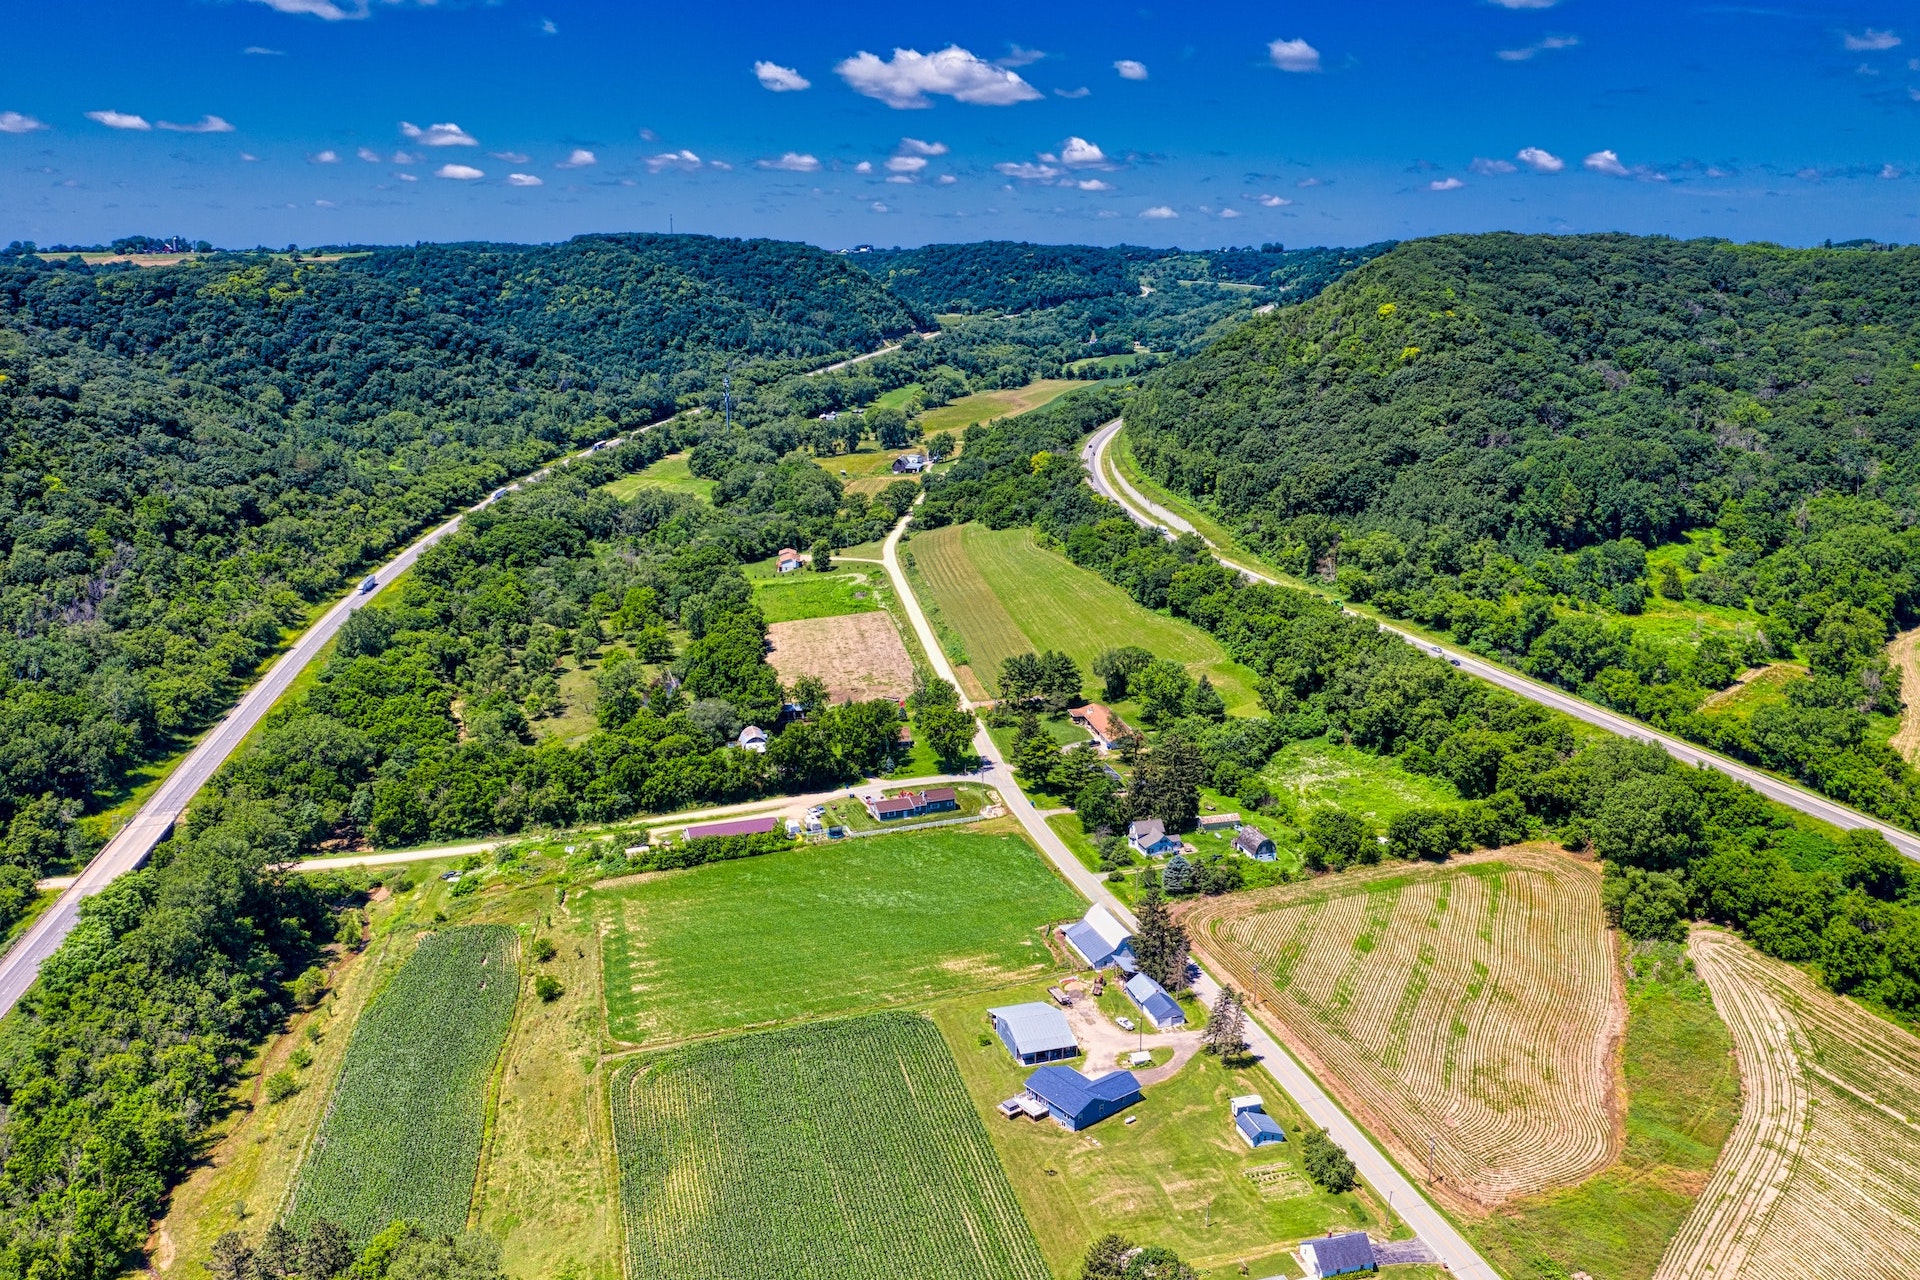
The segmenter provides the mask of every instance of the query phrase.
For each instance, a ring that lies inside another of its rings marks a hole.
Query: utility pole
[[[723,404],[725,415],[725,426],[729,431],[731,427],[731,411],[730,370],[723,375]]]

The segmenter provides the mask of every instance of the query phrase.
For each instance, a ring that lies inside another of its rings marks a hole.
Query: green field
[[[1271,1077],[1260,1069],[1228,1070],[1217,1059],[1198,1054],[1171,1079],[1147,1088],[1134,1125],[1117,1116],[1077,1135],[1048,1122],[1006,1121],[993,1109],[1000,1100],[1018,1093],[1027,1074],[996,1039],[981,1045],[987,1007],[1046,997],[1039,987],[949,1002],[934,1015],[1053,1270],[1059,1276],[1077,1275],[1077,1262],[1093,1238],[1112,1230],[1136,1240],[1168,1245],[1209,1278],[1297,1274],[1285,1255],[1298,1238],[1356,1226],[1381,1235],[1406,1233],[1382,1229],[1383,1207],[1352,1193],[1327,1196],[1305,1179],[1292,1143],[1254,1153],[1231,1128],[1227,1099],[1246,1093],[1261,1094],[1269,1111],[1294,1138],[1304,1121]]]
[[[642,470],[601,487],[622,501],[630,500],[643,486],[690,494],[710,501],[715,482],[693,476],[689,469],[687,453],[678,453],[660,459]]]
[[[1079,915],[1085,906],[1020,837],[946,827],[928,832],[853,839],[651,877],[598,894],[610,1034],[624,1042],[654,1045],[720,1032],[875,1009],[932,996],[1002,986],[1047,972],[1054,964],[1041,932],[1045,925]]]
[[[886,590],[884,575],[860,570],[822,574],[805,568],[776,578],[755,580],[754,598],[768,624],[873,611],[884,607],[879,593]]]
[[[1740,1078],[1729,1035],[1702,982],[1682,969],[1681,948],[1656,948],[1633,959],[1641,974],[1628,982],[1628,1013],[1622,1065],[1627,1095],[1626,1148],[1619,1163],[1584,1184],[1515,1201],[1476,1223],[1465,1224],[1476,1244],[1504,1274],[1524,1280],[1560,1280],[1579,1269],[1599,1280],[1646,1280],[1654,1273],[1668,1240],[1685,1220],[1740,1110]]]
[[[711,1042],[636,1062],[614,1075],[611,1092],[629,1275],[653,1280],[738,1280],[746,1276],[786,1280],[1049,1280],[1049,1271],[938,1031],[922,1017],[896,1012]]]
[[[1382,830],[1395,817],[1412,808],[1459,805],[1463,797],[1445,780],[1408,772],[1393,760],[1322,737],[1290,743],[1277,752],[1259,776],[1281,800],[1291,802],[1301,823],[1313,808],[1335,806],[1357,815]],[[1268,830],[1278,841],[1280,834]]]
[[[474,925],[440,930],[428,936],[357,1022],[324,1123],[302,1165],[287,1217],[299,1229],[323,1218],[340,1224],[359,1242],[398,1218],[414,1219],[433,1231],[452,1232],[464,1228],[480,1159],[488,1082],[512,1019],[519,989],[517,933],[504,925]]]
[[[1207,675],[1233,714],[1250,714],[1259,710],[1253,672],[1231,661],[1218,641],[1192,625],[1141,607],[1119,588],[1038,544],[1031,529],[990,530],[970,524],[940,528],[915,536],[910,544],[916,567],[943,622],[957,634],[969,663],[976,696],[986,696],[1003,659],[1018,653],[1056,649],[1074,658],[1087,673],[1087,695],[1098,696],[1099,686],[1090,673],[1091,661],[1106,648],[1133,644],[1185,665],[1193,676]]]
[[[1068,379],[1042,379],[1018,388],[979,392],[959,398],[946,405],[926,411],[918,420],[921,430],[929,436],[943,432],[958,433],[971,424],[1027,412],[1047,404],[1068,392],[1088,385],[1083,381]]]

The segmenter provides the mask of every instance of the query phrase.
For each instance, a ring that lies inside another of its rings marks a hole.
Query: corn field
[[[487,1084],[511,1022],[519,986],[517,935],[506,926],[481,925],[446,929],[429,935],[362,1015],[354,1029],[335,1092],[314,1144],[304,1159],[287,1218],[298,1229],[324,1217],[341,1225],[359,1242],[397,1218],[414,1219],[433,1231],[456,1231],[464,1226],[480,1157]]]
[[[751,1276],[811,1280],[1048,1280],[1049,1271],[945,1045],[933,1024],[915,1015],[892,1013],[706,1043],[638,1062],[617,1072],[611,1087],[629,1276],[660,1280],[736,1280]]]

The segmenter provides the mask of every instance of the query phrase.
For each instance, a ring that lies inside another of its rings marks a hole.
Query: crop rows
[[[1667,1248],[1656,1280],[1732,1280],[1736,1277],[1790,1275],[1844,1280],[1864,1274],[1920,1275],[1920,1040],[1823,989],[1794,967],[1766,958],[1729,934],[1701,929],[1691,937],[1692,956],[1731,1032],[1742,1073],[1742,1113],[1695,1208]]]
[[[1444,1193],[1483,1206],[1581,1179],[1612,1163],[1621,1143],[1611,1050],[1624,1020],[1612,947],[1600,908],[1597,873],[1559,854],[1507,850],[1436,867],[1391,867],[1252,894],[1203,901],[1183,916],[1200,946],[1276,1016],[1346,1102],[1387,1139],[1402,1162],[1424,1175],[1431,1160]]]
[[[888,1013],[701,1044],[634,1064],[615,1073],[611,1091],[629,1276],[653,1280],[733,1280],[753,1276],[811,1280],[1047,1280],[1050,1273],[945,1045],[932,1023],[915,1015]]]
[[[488,1081],[510,1025],[519,988],[516,931],[502,925],[480,925],[446,929],[430,934],[364,1012],[354,1030],[330,1106],[314,1144],[303,1162],[288,1218],[298,1228],[325,1217],[361,1240],[399,1217],[415,1220],[432,1230],[455,1231],[464,1226],[480,1159]]]

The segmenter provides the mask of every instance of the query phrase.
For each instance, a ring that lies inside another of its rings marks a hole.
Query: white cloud
[[[478,146],[477,140],[455,123],[436,123],[422,129],[409,122],[401,121],[400,130],[404,137],[430,147],[455,146]]]
[[[1296,187],[1301,189],[1316,187],[1323,185],[1323,180],[1318,177],[1312,176],[1299,179],[1296,183]]]
[[[915,183],[915,178],[911,176],[903,174],[895,174],[886,178],[885,181],[890,184],[905,185],[909,185]]]
[[[1500,59],[1511,62],[1529,61],[1541,52],[1576,47],[1580,42],[1577,36],[1550,35],[1531,45],[1513,49],[1497,50],[1495,56]]]
[[[1025,48],[1016,43],[1010,45],[1010,53],[994,61],[996,66],[1007,68],[1019,68],[1043,60],[1048,56],[1043,51]]]
[[[1564,160],[1543,149],[1529,146],[1516,153],[1516,158],[1534,172],[1543,173],[1558,173],[1566,167]]]
[[[1026,162],[1001,162],[994,166],[995,170],[1005,176],[1024,181],[1041,181],[1048,180],[1061,176],[1062,170],[1050,164]]]
[[[1111,184],[1099,179],[1080,179],[1075,185],[1082,191],[1099,192],[1112,190]]]
[[[1138,216],[1143,219],[1156,220],[1176,219],[1179,215],[1170,207],[1162,205],[1148,208],[1142,211]]]
[[[1294,202],[1287,198],[1272,194],[1263,193],[1249,196],[1264,207],[1276,208],[1289,206]]]
[[[670,169],[690,172],[700,168],[703,162],[696,154],[685,148],[648,157],[645,162],[650,173],[657,174]]]
[[[1218,216],[1223,219],[1232,219],[1242,217],[1240,211],[1234,208],[1228,207],[1221,210]]]
[[[411,173],[400,172],[394,175],[397,179],[403,182],[418,182],[418,176]]]
[[[283,51],[256,45],[243,48],[243,54],[249,56],[285,56]]]
[[[1107,165],[1107,157],[1098,145],[1077,136],[1071,136],[1062,143],[1060,151],[1060,163],[1072,167],[1102,167]]]
[[[820,161],[811,154],[788,151],[776,159],[761,159],[755,162],[758,168],[787,172],[806,173],[817,172],[821,167]]]
[[[923,157],[916,155],[897,155],[885,161],[885,167],[891,172],[897,174],[909,174],[916,173],[925,168],[929,162]]]
[[[1516,166],[1512,163],[1504,160],[1476,157],[1469,166],[1472,171],[1483,176],[1492,176],[1512,173],[1516,171]]]
[[[527,188],[542,186],[544,181],[536,175],[515,172],[507,175],[506,181],[510,186]]]
[[[316,207],[330,209],[339,207],[336,202],[323,199],[317,199],[313,202]]]
[[[204,134],[233,132],[235,127],[223,118],[216,115],[209,114],[203,116],[199,122],[183,123],[162,120],[157,122],[157,127],[162,130],[184,133]]]
[[[942,174],[936,180],[939,185],[952,185],[958,181],[953,174]]]
[[[1438,192],[1450,191],[1462,188],[1466,185],[1462,179],[1452,176],[1442,179],[1434,180],[1428,184],[1428,190]]]
[[[727,162],[719,160],[710,160],[706,162],[708,167],[717,170],[725,172],[731,172],[734,166]]]
[[[435,177],[465,181],[478,179],[485,176],[483,171],[474,167],[460,164],[449,163],[443,165],[435,171]]]
[[[424,158],[421,154],[409,153],[403,150],[397,150],[391,158],[391,162],[398,165],[408,165],[417,163]]]
[[[1869,27],[1858,36],[1850,32],[1843,33],[1843,43],[1846,50],[1855,52],[1882,51],[1899,46],[1903,42],[1892,30],[1877,30]]]
[[[363,161],[371,163],[381,163],[385,160],[379,153],[370,148],[362,146],[356,150],[357,157]]]
[[[1609,176],[1624,177],[1629,175],[1629,171],[1621,162],[1616,152],[1610,149],[1593,152],[1584,158],[1583,165],[1589,170]]]
[[[1053,92],[1056,96],[1067,99],[1079,99],[1090,95],[1091,90],[1084,86],[1069,90],[1056,87]]]
[[[540,26],[541,33],[545,35],[557,35],[558,31],[557,23],[550,19],[543,19]]]
[[[107,127],[119,130],[142,131],[150,130],[152,126],[142,117],[136,114],[123,113],[115,110],[86,111],[85,116]]]
[[[314,16],[326,21],[336,21],[362,19],[368,16],[369,10],[365,0],[358,0],[344,8],[331,0],[255,0],[279,12],[287,14]]]
[[[510,163],[523,165],[529,162],[530,158],[527,154],[514,151],[497,151],[487,153],[492,157]]]
[[[556,163],[555,167],[562,169],[573,169],[595,166],[598,162],[595,153],[590,150],[575,147],[570,153],[566,160]]]
[[[1143,81],[1149,78],[1149,72],[1144,63],[1130,59],[1121,59],[1112,64],[1121,79],[1137,81]]]
[[[896,48],[888,61],[864,51],[839,63],[835,70],[852,89],[897,109],[925,108],[932,105],[928,95],[944,95],[972,105],[1004,106],[1040,98],[1039,92],[1011,70],[991,65],[956,45],[927,56],[915,50]]]
[[[790,92],[806,90],[811,87],[811,82],[794,69],[764,60],[754,62],[754,71],[762,87],[774,92]]]
[[[21,134],[42,130],[48,128],[43,122],[32,116],[13,111],[0,112],[0,133]]]
[[[1904,176],[1903,170],[1890,163],[1885,163],[1877,176],[1884,180],[1895,180]]]
[[[331,164],[338,163],[340,158],[337,152],[330,149],[310,154],[307,158],[309,163],[318,164]]]
[[[854,172],[861,174],[869,174],[873,172],[873,166],[871,162],[863,160],[854,166]]]
[[[1283,71],[1292,72],[1316,72],[1321,70],[1321,54],[1303,38],[1275,39],[1268,46],[1269,56],[1274,66]]]
[[[948,153],[949,147],[943,142],[929,142],[909,137],[902,137],[895,151],[895,155],[912,156],[937,157]]]
[[[874,212],[879,213],[885,213],[889,212],[889,206],[883,202],[875,201],[870,205],[870,209]]]
[[[241,152],[240,159],[244,162],[256,162],[259,158],[251,153]]]

